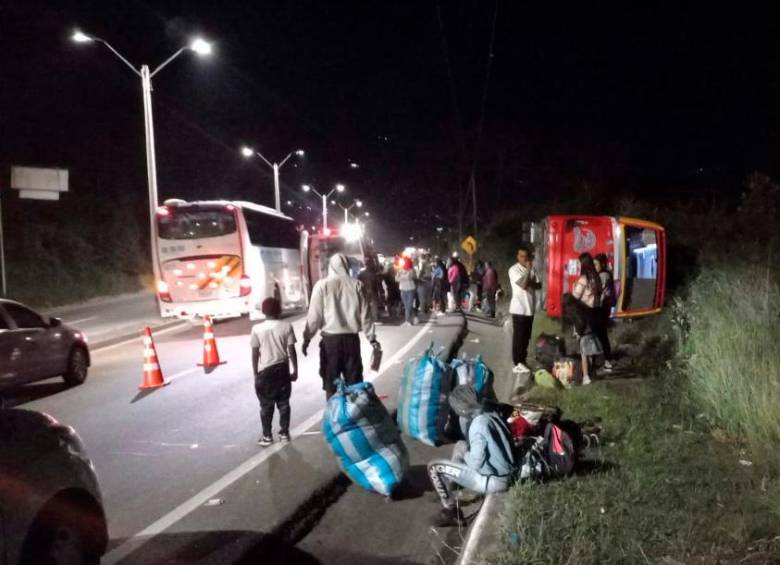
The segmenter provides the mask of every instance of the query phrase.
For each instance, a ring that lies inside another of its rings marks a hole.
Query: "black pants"
[[[320,374],[323,380],[323,389],[326,393],[326,398],[330,398],[336,391],[335,381],[342,377],[347,385],[363,381],[363,368],[360,347],[359,334],[340,334],[338,335],[323,335],[320,344]]]
[[[273,365],[259,372],[255,378],[255,390],[260,406],[260,416],[263,436],[271,438],[273,414],[275,406],[279,411],[279,423],[280,433],[289,433],[290,413],[291,413],[289,400],[291,395],[291,387],[289,367],[288,362]]]
[[[484,313],[490,317],[495,317],[496,311],[496,297],[497,289],[484,289],[484,297],[487,304],[487,308]]]
[[[594,317],[593,332],[602,345],[603,352],[605,361],[609,361],[612,357],[611,350],[611,346],[608,335],[608,329],[610,317],[610,307],[599,307],[594,313]]]
[[[512,352],[513,364],[526,363],[528,345],[531,337],[533,320],[533,316],[518,315],[514,314],[512,316],[513,327],[512,342]]]
[[[464,293],[464,286],[460,282],[451,283],[451,290],[455,304],[455,310],[459,312],[462,308],[462,305]]]

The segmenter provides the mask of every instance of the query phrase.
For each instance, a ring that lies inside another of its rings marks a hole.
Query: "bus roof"
[[[230,205],[260,213],[274,216],[278,218],[294,221],[291,217],[277,211],[273,208],[245,201],[212,200],[196,201],[186,201],[179,199],[172,199],[164,201],[163,205],[168,206],[184,206],[197,205],[220,206],[225,206]]]

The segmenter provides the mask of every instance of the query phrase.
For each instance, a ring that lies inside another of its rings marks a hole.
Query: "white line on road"
[[[271,456],[282,449],[287,443],[276,443],[255,455],[210,485],[205,488],[153,523],[134,535],[105,555],[103,563],[108,564],[118,563],[153,537],[161,533],[204,504],[258,466]],[[416,333],[403,347],[393,354],[384,366],[377,372],[370,372],[365,380],[371,382],[380,376],[398,359],[405,355],[433,324],[432,319]],[[321,409],[293,429],[291,433],[293,437],[301,436],[320,420],[325,409]]]
[[[75,325],[79,324],[83,322],[90,321],[98,318],[98,316],[91,316],[93,317],[82,318],[84,319],[72,320],[65,320],[65,324]]]
[[[102,353],[132,343],[140,343],[143,337],[140,329],[138,336],[124,340],[114,344],[96,348],[91,350],[91,354]],[[183,323],[158,331],[153,331],[153,335],[157,336],[179,330],[190,324],[187,322],[181,322]]]
[[[182,377],[203,369],[197,366],[192,368],[181,371],[165,379],[166,384],[170,383],[176,379]]]

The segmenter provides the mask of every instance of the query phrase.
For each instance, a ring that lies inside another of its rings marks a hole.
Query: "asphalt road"
[[[111,537],[110,552],[104,562],[147,563],[170,562],[249,563],[257,551],[268,552],[268,543],[277,543],[279,530],[311,505],[313,492],[323,500],[346,485],[332,482],[338,474],[337,465],[318,432],[324,398],[318,373],[316,340],[307,359],[299,355],[300,377],[293,387],[292,408],[293,443],[262,448],[255,443],[259,435],[259,417],[250,368],[249,321],[241,319],[216,324],[215,331],[223,364],[208,373],[196,365],[202,358],[201,328],[175,327],[155,334],[159,360],[168,386],[148,392],[137,390],[141,379],[142,349],[140,338],[93,351],[93,365],[86,384],[69,390],[55,382],[28,385],[26,394],[36,399],[21,406],[46,412],[78,430],[96,467],[102,488]],[[395,396],[404,362],[433,341],[447,345],[461,329],[460,317],[451,315],[416,327],[380,326],[377,333],[385,353],[380,374],[367,374],[367,380],[374,380],[378,395]],[[285,551],[296,551],[292,546],[309,532],[305,528],[283,542]],[[303,320],[300,315],[291,318],[300,340]],[[364,360],[369,358],[370,345],[362,338]],[[284,558],[304,561],[303,554]],[[327,507],[321,500],[313,506]]]

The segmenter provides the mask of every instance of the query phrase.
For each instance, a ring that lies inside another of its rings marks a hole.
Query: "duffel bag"
[[[323,418],[322,431],[326,441],[337,458],[344,473],[354,482],[368,490],[388,496],[401,481],[408,466],[409,456],[400,434],[387,410],[375,393],[372,384],[364,382],[347,385],[339,378],[336,393],[328,400]]]
[[[494,375],[492,371],[484,362],[481,355],[477,355],[475,358],[467,359],[464,354],[463,358],[453,360],[450,365],[455,377],[455,385],[471,385],[475,390],[479,399],[486,398],[495,399],[495,394],[493,387]]]
[[[535,343],[535,358],[543,368],[549,371],[551,370],[555,361],[560,357],[565,355],[565,340],[561,337],[556,335],[541,333]]]
[[[409,361],[405,366],[400,385],[397,418],[400,429],[409,436],[431,446],[439,445],[445,441],[444,432],[450,409],[447,400],[452,383],[450,368],[433,353],[435,345],[431,344],[424,354]]]

